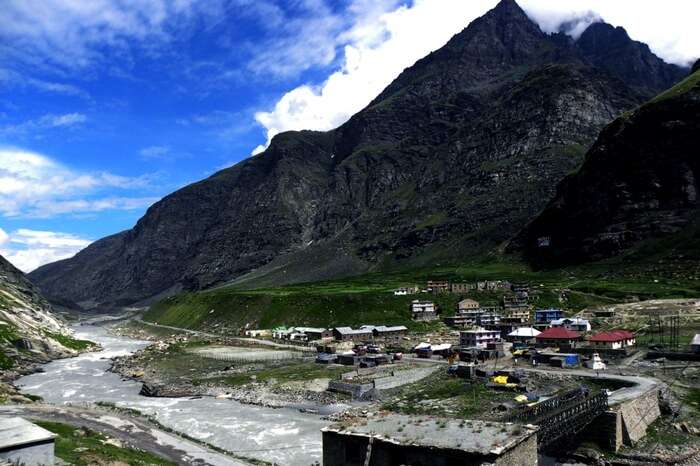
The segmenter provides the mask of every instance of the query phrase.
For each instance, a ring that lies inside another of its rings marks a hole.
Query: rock
[[[38,268],[29,276],[52,297],[92,307],[123,306],[181,290],[200,290],[255,271],[262,285],[318,280],[375,270],[383,263],[422,264],[422,254],[429,253],[433,261],[459,259],[479,254],[508,240],[533,218],[555,193],[557,183],[581,164],[583,153],[610,119],[672,84],[685,70],[662,62],[643,46],[611,26],[592,25],[584,40],[576,42],[564,35],[547,35],[512,1],[507,1],[476,20],[444,45],[401,73],[373,102],[337,129],[328,132],[292,131],[276,135],[265,152],[173,193],[153,205],[133,229],[96,241],[72,258]]]
[[[692,67],[691,72],[692,73],[694,73],[700,70],[700,59],[696,61]]]

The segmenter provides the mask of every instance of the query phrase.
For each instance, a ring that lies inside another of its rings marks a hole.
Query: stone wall
[[[374,383],[368,383],[363,384],[355,383],[351,383],[338,380],[331,380],[328,386],[328,390],[337,392],[350,394],[353,399],[363,399],[370,392],[374,390]]]
[[[648,426],[656,420],[661,414],[659,406],[659,389],[655,388],[647,392],[634,400],[622,404],[614,409],[621,414],[622,440],[625,445],[633,445],[645,436]]]
[[[495,466],[538,466],[537,439],[537,434],[531,436],[513,448],[509,450],[496,459]]]
[[[11,464],[16,464],[26,466],[42,466],[54,464],[54,440],[37,443],[19,447],[3,451],[0,451],[0,463],[7,462]]]

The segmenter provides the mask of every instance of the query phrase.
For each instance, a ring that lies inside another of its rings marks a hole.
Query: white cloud
[[[140,149],[139,153],[142,157],[150,159],[161,159],[167,157],[172,150],[167,146],[150,146]]]
[[[113,190],[138,189],[147,187],[151,179],[146,176],[133,178],[120,176],[105,172],[82,172],[70,169],[56,162],[47,156],[15,148],[0,148],[0,215],[8,217],[38,217],[45,218],[68,214],[82,214],[107,210],[131,210],[145,207],[155,202],[156,198],[150,197],[123,197],[111,195]],[[109,189],[110,195],[101,194]]]
[[[63,129],[78,126],[85,122],[87,118],[84,114],[78,113],[68,113],[64,114],[47,114],[35,119],[29,120],[19,123],[6,125],[0,128],[0,133],[15,135],[21,135],[29,133],[35,136],[42,130],[59,128]]]
[[[271,110],[256,113],[255,119],[266,129],[267,143],[254,148],[253,155],[262,152],[274,135],[287,130],[327,130],[338,126],[364,107],[386,87],[401,71],[432,51],[438,49],[470,22],[496,5],[497,0],[416,0],[412,6],[402,6],[388,13],[358,16],[352,26],[339,36],[336,43],[345,42],[342,63],[322,84],[307,84],[299,86],[284,94]],[[653,51],[668,61],[684,64],[700,55],[700,29],[696,24],[696,18],[700,17],[700,4],[678,0],[659,2],[655,0],[568,0],[520,0],[521,7],[548,32],[557,30],[562,23],[574,20],[580,20],[569,28],[569,33],[576,35],[599,15],[611,24],[624,26],[632,38],[649,43]],[[355,2],[361,7],[365,2]]]
[[[66,233],[25,229],[18,229],[9,234],[0,229],[0,254],[21,270],[27,273],[42,265],[71,257],[90,244],[90,240]]]

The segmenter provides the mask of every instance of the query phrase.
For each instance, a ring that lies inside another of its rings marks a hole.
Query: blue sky
[[[4,0],[0,15],[0,253],[24,270],[73,254],[89,242],[133,226],[150,204],[180,187],[261,151],[276,132],[292,129],[329,129],[337,126],[375,97],[401,70],[443,44],[475,18],[494,6],[497,0],[201,0]],[[520,3],[545,31],[592,10],[613,24],[625,26],[634,38],[649,42],[654,50],[668,60],[685,64],[697,55],[696,44],[700,43],[691,2],[668,0],[661,9],[654,2],[636,1],[634,14],[629,14],[632,2],[524,0]]]

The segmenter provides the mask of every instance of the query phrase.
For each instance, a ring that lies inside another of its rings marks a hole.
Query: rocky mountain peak
[[[577,46],[584,58],[595,66],[605,70],[635,87],[660,90],[670,87],[686,75],[687,69],[665,62],[654,54],[649,48],[647,44],[633,40],[624,28],[616,27],[604,22],[595,22],[588,27],[576,42]]]
[[[700,70],[700,59],[698,59],[692,67],[691,72],[691,74],[696,72]]]

